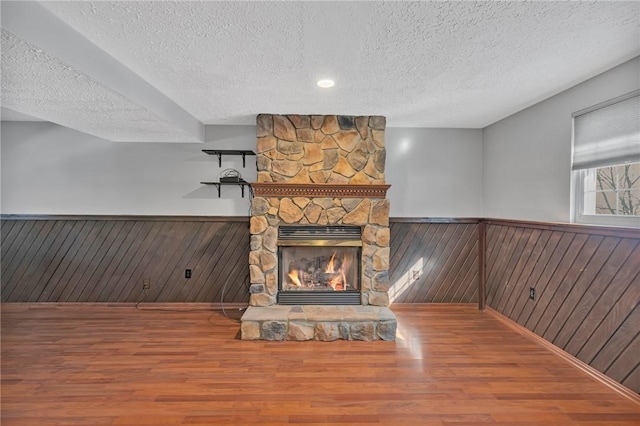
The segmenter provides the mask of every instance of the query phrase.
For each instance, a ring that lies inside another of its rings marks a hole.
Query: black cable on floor
[[[218,309],[210,308],[199,308],[177,309],[168,308],[148,307],[144,307],[144,308],[140,306],[144,301],[149,292],[148,293],[148,289],[143,289],[144,295],[134,306],[136,310],[143,311],[149,311],[172,312],[214,312]],[[223,314],[226,318],[232,321],[240,323],[241,321],[229,317],[224,308],[223,301],[224,290],[226,286],[226,282],[225,282],[221,296],[221,306]],[[240,308],[241,310],[245,308]]]

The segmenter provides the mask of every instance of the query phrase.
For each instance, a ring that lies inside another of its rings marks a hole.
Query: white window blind
[[[579,112],[574,114],[574,140],[572,169],[576,170],[634,162],[640,162],[640,90],[638,90],[610,101]]]

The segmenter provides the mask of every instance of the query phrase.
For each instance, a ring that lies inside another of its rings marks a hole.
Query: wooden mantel
[[[306,184],[294,183],[252,182],[250,184],[254,192],[254,195],[258,197],[278,197],[339,198],[385,198],[387,190],[392,185],[382,184],[346,184],[324,183],[304,183]]]

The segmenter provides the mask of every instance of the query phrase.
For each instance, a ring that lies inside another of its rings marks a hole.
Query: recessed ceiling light
[[[328,88],[333,87],[335,83],[334,82],[333,80],[325,79],[321,80],[320,79],[317,83],[318,86],[322,88]]]

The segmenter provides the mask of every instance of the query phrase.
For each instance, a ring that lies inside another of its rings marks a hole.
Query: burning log
[[[290,284],[300,289],[302,288],[327,287],[337,291],[345,290],[347,286],[345,273],[342,268],[344,263],[341,258],[334,252],[331,257],[323,256],[318,256],[311,259],[302,258],[296,259],[289,263],[288,268],[288,276]]]
[[[302,287],[303,286],[302,283],[299,278],[297,270],[292,270],[288,275],[289,279],[290,277],[290,282],[298,287]]]

